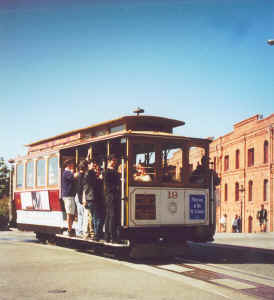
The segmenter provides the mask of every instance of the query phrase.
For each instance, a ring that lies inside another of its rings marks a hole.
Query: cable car
[[[39,240],[54,238],[61,235],[67,229],[66,216],[61,195],[62,177],[65,159],[74,159],[76,166],[87,157],[97,160],[102,168],[106,169],[108,157],[114,153],[119,160],[121,177],[120,188],[121,193],[118,205],[118,216],[116,230],[120,240],[132,243],[157,243],[161,241],[167,243],[190,241],[212,241],[215,231],[215,210],[214,187],[216,183],[213,170],[209,169],[209,149],[210,139],[195,138],[178,135],[173,133],[174,128],[184,125],[182,121],[156,116],[142,115],[143,111],[138,110],[136,115],[130,115],[64,133],[28,144],[27,154],[14,159],[15,165],[13,183],[13,202],[15,206],[17,227],[22,230],[34,231]],[[78,226],[76,221],[73,226]]]

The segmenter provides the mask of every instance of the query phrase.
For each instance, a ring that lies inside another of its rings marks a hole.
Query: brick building
[[[210,153],[211,161],[214,162],[214,168],[221,178],[221,183],[217,191],[217,231],[221,231],[220,222],[221,216],[227,214],[227,233],[232,231],[231,225],[233,219],[236,214],[242,217],[242,232],[260,232],[259,223],[256,217],[257,213],[263,203],[268,212],[267,231],[274,232],[274,142],[273,138],[274,132],[274,113],[264,119],[258,115],[254,116],[235,124],[233,131],[225,135],[214,140],[210,146]]]

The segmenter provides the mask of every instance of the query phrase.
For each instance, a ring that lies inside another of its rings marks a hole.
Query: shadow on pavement
[[[113,249],[104,250],[98,249],[88,249],[84,246],[77,243],[66,243],[57,245],[69,248],[74,248],[76,251],[88,253],[92,255],[105,256],[111,258],[130,262],[138,264],[154,264],[183,263],[189,260],[197,261],[197,263],[228,264],[274,264],[274,250],[240,246],[235,245],[208,243],[197,243],[189,242],[187,247],[178,255],[171,257],[139,259],[133,259],[128,257],[126,251],[123,253],[119,251],[112,251]],[[29,234],[23,235],[20,233],[14,232],[13,234],[1,235],[0,237],[0,241],[17,241],[36,244],[40,242],[33,235]]]

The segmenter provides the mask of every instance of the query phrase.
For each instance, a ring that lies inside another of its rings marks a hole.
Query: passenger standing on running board
[[[63,173],[62,182],[62,196],[64,203],[65,209],[67,216],[67,221],[68,231],[63,234],[70,236],[74,236],[74,234],[72,231],[72,227],[74,219],[76,204],[75,205],[76,185],[76,180],[77,174],[78,173],[74,174],[74,163],[72,159],[71,159],[64,161],[64,165],[65,169]]]
[[[88,167],[88,171],[85,173],[84,178],[84,183],[83,187],[85,195],[86,201],[86,207],[90,210],[92,217],[92,222],[94,233],[94,238],[92,238],[96,241],[99,241],[100,213],[98,208],[98,204],[97,185],[97,178],[95,170],[96,164],[94,161],[90,161]]]
[[[105,207],[106,211],[105,222],[105,238],[107,242],[111,241],[112,242],[117,242],[116,230],[117,224],[117,218],[119,205],[120,193],[120,175],[117,170],[118,166],[118,161],[115,155],[111,155],[108,164],[107,169],[105,173],[104,180],[104,189]]]
[[[81,237],[83,237],[84,232],[83,229],[84,214],[83,197],[83,180],[85,169],[85,165],[84,161],[81,161],[79,165],[79,174],[77,180],[76,195],[75,199],[77,210],[77,223],[76,236]]]
[[[83,197],[82,195],[83,201],[84,212],[83,221],[83,238],[85,239],[89,239],[89,238],[93,233],[92,220],[90,206],[90,200],[93,199],[94,195],[93,187],[90,184],[88,180],[88,162],[89,161],[85,160],[82,162],[83,172],[84,170],[83,181],[83,186],[82,184],[83,190]]]

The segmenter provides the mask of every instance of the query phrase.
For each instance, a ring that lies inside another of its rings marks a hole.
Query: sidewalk
[[[257,248],[261,249],[272,250],[274,251],[274,232],[269,232],[265,233],[216,233],[214,237],[214,242],[213,240],[212,244],[219,245],[240,246],[250,248]]]

